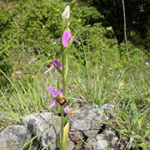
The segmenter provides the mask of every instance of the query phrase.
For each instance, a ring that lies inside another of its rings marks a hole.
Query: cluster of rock
[[[38,150],[42,149],[49,150],[59,150],[57,143],[57,139],[60,129],[60,117],[53,114],[54,113],[47,112],[43,113],[37,113],[26,116],[22,116],[21,119],[23,125],[14,125],[6,127],[0,134],[0,145],[3,150],[21,150],[19,149],[26,150],[28,149],[33,150]],[[118,138],[110,127],[102,123],[105,119],[109,119],[109,113],[115,106],[110,104],[106,104],[101,107],[94,105],[89,105],[81,107],[76,110],[76,118],[79,122],[73,121],[70,117],[68,120],[70,124],[69,136],[70,140],[69,150],[77,150],[81,149],[90,150],[90,149],[95,150],[99,150],[101,149],[106,150],[110,149],[113,150],[117,149],[118,145]]]

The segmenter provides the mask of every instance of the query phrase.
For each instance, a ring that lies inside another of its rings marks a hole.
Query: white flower
[[[67,6],[66,7],[62,14],[62,19],[64,16],[65,15],[66,15],[66,19],[69,19],[70,17],[70,6],[69,5]]]

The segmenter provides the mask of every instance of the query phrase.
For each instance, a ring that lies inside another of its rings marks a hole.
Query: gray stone
[[[20,118],[23,124],[23,126],[9,126],[3,130],[0,134],[0,143],[3,149],[4,150],[18,150],[23,146],[26,141],[31,139],[31,134],[33,138],[37,137],[36,138],[33,142],[31,149],[41,149],[43,148],[47,150],[55,150],[59,149],[57,143],[58,133],[60,133],[60,121],[61,123],[60,117],[57,116],[52,113],[46,112],[44,113],[37,113],[26,116],[23,116]],[[107,128],[102,134],[98,134],[103,125],[102,122],[106,120],[104,119],[109,119],[110,116],[109,111],[111,111],[114,107],[114,105],[108,104],[103,105],[105,106],[100,107],[96,105],[87,105],[79,108],[75,111],[76,115],[77,122],[71,119],[71,117],[69,118],[70,126],[70,137],[72,141],[70,141],[69,150],[72,150],[77,145],[81,144],[81,146],[83,146],[82,141],[81,139],[86,138],[88,138],[87,143],[87,144],[95,150],[98,148],[99,149],[108,149],[109,145],[109,143],[112,143],[111,147],[114,148],[116,145],[118,139],[115,135],[113,131]],[[75,146],[73,141],[77,143]],[[27,148],[28,144],[27,146],[24,148]]]
[[[117,144],[119,140],[117,136],[115,134],[113,130],[109,127],[108,126],[102,134],[99,134],[93,137],[88,138],[86,142],[88,144],[85,146],[85,150],[89,150],[90,149],[95,150],[99,150],[101,149],[106,150],[110,149],[113,150],[117,149]]]
[[[113,108],[116,106],[112,104],[105,104],[101,107],[106,111],[110,111],[114,109]]]
[[[104,113],[105,113],[103,108],[101,107],[96,106],[98,105],[87,105],[79,108],[75,111],[76,115],[76,120],[77,118],[78,122],[75,121],[70,118],[70,134],[78,136],[80,138],[84,138],[84,136],[86,136],[88,137],[96,135],[100,129],[103,124],[99,123],[102,121],[104,121]]]
[[[101,107],[104,109],[104,110],[107,117],[108,119],[110,116],[110,111],[112,111],[114,109],[115,105],[111,104],[106,104]]]
[[[55,127],[54,122],[55,121],[58,127],[58,131],[60,130],[59,127],[60,117],[58,117],[52,114],[52,113],[46,112],[48,113],[37,113],[26,116],[23,116],[20,118],[22,122],[26,127],[27,125],[28,130],[34,135],[32,136],[37,136],[37,139],[39,143],[40,147],[40,149],[46,146],[47,146],[46,150],[53,150],[58,149],[57,140],[57,132]]]
[[[25,143],[29,141],[31,139],[31,135],[30,133],[25,126],[21,125],[13,125],[11,126],[7,126],[0,134],[0,144],[2,149],[5,150],[18,150],[23,147]],[[30,145],[26,145],[25,150],[28,146]]]
[[[73,150],[75,145],[72,141],[69,141],[69,145],[68,150]]]

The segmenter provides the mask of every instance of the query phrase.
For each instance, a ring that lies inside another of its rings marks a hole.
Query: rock
[[[69,145],[68,150],[73,150],[75,145],[74,144],[71,140],[69,143]]]
[[[60,133],[60,126],[61,118],[49,112],[44,112],[46,113],[35,113],[27,116],[23,116],[20,118],[23,124],[24,125],[9,126],[3,130],[0,134],[0,143],[3,149],[4,150],[18,150],[23,146],[25,142],[31,140],[32,144],[31,149],[33,150],[37,149],[54,150],[59,150],[57,143],[58,134]],[[69,146],[69,150],[76,149],[81,149],[84,147],[84,143],[87,142],[88,145],[93,149],[108,149],[109,145],[109,140],[112,145],[111,149],[114,150],[116,146],[118,139],[115,135],[113,131],[109,128],[104,129],[105,125],[100,122],[102,122],[106,119],[109,119],[110,116],[109,111],[113,109],[115,105],[107,104],[103,105],[105,106],[100,107],[96,105],[87,105],[79,108],[75,111],[76,115],[77,122],[71,119],[71,117],[69,118],[70,126],[69,138],[71,139]],[[29,148],[27,144],[25,148]],[[88,147],[84,148],[88,149]],[[34,141],[33,139],[34,136]]]
[[[116,106],[112,104],[104,104],[102,107],[105,111],[106,112],[113,110],[113,108]]]
[[[110,111],[112,111],[115,106],[116,105],[110,104],[105,104],[101,107],[103,108],[106,115],[107,119],[109,119],[111,115],[110,116]]]
[[[0,134],[0,144],[2,149],[5,150],[18,150],[23,147],[26,142],[30,141],[31,137],[31,135],[27,128],[25,126],[21,125],[13,125],[11,126],[7,126]],[[28,144],[25,148],[26,148],[30,145]]]
[[[104,133],[99,134],[95,136],[88,138],[86,142],[88,144],[85,146],[85,150],[90,150],[88,149],[97,150],[101,149],[105,150],[108,150],[110,148],[112,150],[118,149],[117,148],[117,144],[119,139],[118,138],[115,134],[113,130],[109,127],[107,127],[104,132]]]
[[[33,135],[33,136],[37,136],[37,140],[39,144],[39,149],[41,149],[46,146],[47,146],[46,150],[53,150],[58,149],[57,140],[57,134],[58,134],[54,124],[54,120],[55,121],[58,127],[58,131],[60,130],[59,127],[60,117],[54,115],[51,113],[48,112],[44,113],[37,113],[26,116],[23,116],[20,118],[22,122],[28,129]]]
[[[97,135],[100,129],[103,124],[99,123],[103,121],[104,121],[104,116],[108,114],[105,113],[109,111],[107,110],[112,110],[114,106],[114,105],[107,104],[102,107],[100,107],[96,105],[88,105],[81,107],[75,111],[76,115],[76,120],[77,118],[78,122],[76,122],[71,119],[70,120],[70,134],[78,136],[79,138],[83,138],[92,136]]]

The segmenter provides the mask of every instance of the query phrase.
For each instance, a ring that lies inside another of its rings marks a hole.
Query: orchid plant
[[[62,18],[61,26],[60,37],[52,44],[57,44],[55,43],[60,42],[61,46],[61,61],[63,62],[59,62],[58,60],[53,61],[50,66],[48,70],[46,70],[44,74],[48,72],[53,68],[55,67],[58,70],[62,77],[62,84],[63,88],[58,91],[57,91],[51,87],[48,87],[49,92],[54,96],[51,100],[49,104],[49,108],[51,109],[57,103],[61,105],[61,131],[60,135],[61,135],[58,139],[58,145],[61,150],[66,150],[68,149],[69,141],[67,140],[69,131],[69,123],[70,122],[66,123],[70,115],[74,121],[78,121],[75,118],[76,114],[75,113],[75,109],[73,109],[71,110],[68,106],[64,107],[64,106],[66,102],[65,96],[66,94],[66,85],[68,70],[68,53],[69,49],[73,42],[74,41],[80,44],[80,42],[71,34],[71,30],[69,28],[70,9],[69,5],[68,5],[63,12],[61,16]],[[64,118],[64,114],[65,112],[66,116]]]

